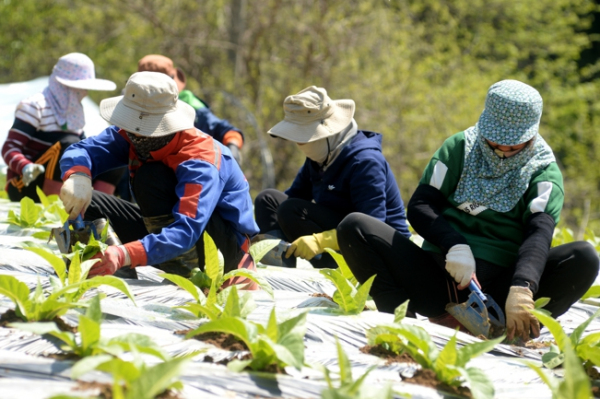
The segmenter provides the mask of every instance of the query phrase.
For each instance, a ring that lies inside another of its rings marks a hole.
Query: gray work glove
[[[39,175],[45,172],[45,166],[38,164],[30,163],[25,166],[22,170],[22,175],[23,173],[22,179],[24,186],[28,186],[35,180],[36,180]]]

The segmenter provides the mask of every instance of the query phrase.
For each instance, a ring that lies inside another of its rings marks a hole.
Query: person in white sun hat
[[[551,148],[539,133],[543,104],[541,94],[534,88],[517,80],[503,80],[492,85],[488,91],[483,112],[476,124],[447,138],[426,166],[420,182],[406,207],[412,228],[425,240],[421,247],[388,226],[366,215],[351,214],[339,224],[338,236],[341,252],[358,281],[362,283],[372,276],[377,275],[370,291],[379,311],[393,313],[396,307],[409,300],[409,310],[428,317],[431,322],[453,328],[467,329],[445,310],[448,303],[465,303],[471,290],[466,289],[473,281],[500,306],[504,306],[507,339],[517,337],[525,341],[540,334],[540,326],[537,320],[527,309],[534,309],[534,300],[544,297],[551,298],[545,308],[555,318],[566,312],[589,288],[598,274],[599,264],[598,254],[592,245],[582,241],[551,247],[554,228],[559,219],[564,199],[562,176]]]
[[[97,255],[102,261],[93,266],[88,275],[111,275],[126,267],[134,271],[136,266],[151,265],[167,272],[189,277],[193,269],[205,267],[203,232],[207,231],[223,255],[225,272],[239,268],[255,270],[255,265],[248,251],[250,240],[258,231],[252,212],[252,202],[247,181],[230,151],[210,136],[194,128],[194,108],[178,99],[178,91],[175,81],[165,74],[156,72],[138,72],[129,77],[122,96],[102,100],[100,107],[101,116],[113,125],[96,136],[88,138],[70,146],[59,161],[64,181],[60,196],[71,219],[83,214],[85,220],[107,219],[124,245],[111,246],[102,254]],[[91,179],[100,173],[129,165],[130,187],[137,204],[92,190]],[[239,284],[241,288],[256,289],[257,285],[244,278],[237,278],[225,284]]]
[[[296,94],[287,97],[283,104],[285,118],[268,132],[272,136],[296,143],[298,149],[304,153],[306,160],[289,188],[284,193],[274,189],[263,190],[255,199],[255,215],[261,234],[255,240],[277,238],[291,244],[283,253],[279,244],[260,261],[272,265],[294,267],[296,256],[308,260],[317,268],[337,268],[336,263],[330,255],[324,252],[327,247],[337,250],[336,227],[345,216],[352,212],[362,212],[379,220],[409,238],[404,205],[394,175],[381,150],[382,134],[360,129],[354,119],[355,105],[353,99],[332,100],[324,88],[311,86]]]
[[[18,104],[13,125],[2,148],[2,156],[8,167],[6,190],[11,201],[19,201],[26,196],[39,203],[36,187],[40,187],[46,195],[58,194],[62,185],[58,161],[66,148],[84,137],[83,129],[85,122],[83,107],[81,103],[88,90],[103,91],[111,91],[116,89],[116,85],[112,81],[96,78],[94,64],[89,57],[81,53],[70,53],[60,58],[54,67],[47,86],[43,91],[23,100]],[[95,189],[111,192],[106,184],[111,184],[114,192],[114,186],[120,177],[104,176],[94,182]]]

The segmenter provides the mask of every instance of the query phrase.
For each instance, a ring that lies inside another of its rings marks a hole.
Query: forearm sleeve
[[[428,184],[420,184],[415,191],[410,200],[407,207],[407,217],[414,230],[426,240],[442,249],[445,253],[453,246],[459,244],[468,244],[467,240],[448,223],[442,215],[442,210],[448,203],[446,199],[438,189]]]

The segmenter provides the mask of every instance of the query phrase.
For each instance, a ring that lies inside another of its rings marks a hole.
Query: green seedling
[[[542,356],[542,362],[544,366],[551,369],[563,365],[567,348],[571,348],[585,369],[589,369],[600,364],[600,332],[592,333],[584,337],[581,337],[591,321],[600,315],[600,308],[594,314],[581,324],[568,336],[564,331],[560,323],[553,318],[546,312],[542,312],[538,310],[529,310],[533,315],[538,318],[543,325],[549,330],[555,339],[557,345],[551,345],[549,351]]]
[[[131,333],[109,339],[101,338],[101,328],[102,314],[99,296],[95,296],[90,302],[84,315],[80,315],[78,327],[79,339],[72,333],[59,330],[55,323],[51,322],[21,323],[12,323],[10,326],[41,335],[49,335],[57,339],[61,342],[58,346],[63,352],[75,355],[81,358],[103,354],[109,354],[113,356],[118,356],[126,351],[150,354],[166,361],[170,358],[167,354],[146,335]]]
[[[364,384],[366,377],[376,366],[371,367],[356,380],[353,378],[351,366],[350,362],[337,337],[336,342],[338,356],[339,374],[339,382],[335,384],[330,372],[326,367],[322,366],[323,371],[328,387],[321,392],[321,399],[368,399],[372,398],[389,399],[393,398],[391,385],[388,383],[379,388]]]
[[[252,257],[257,263],[261,261],[264,256],[275,247],[280,244],[281,240],[279,239],[265,239],[257,242],[251,245],[249,251]]]
[[[222,317],[236,316],[245,318],[256,306],[252,296],[249,292],[245,292],[240,296],[234,286],[221,290],[221,286],[229,279],[239,276],[246,277],[255,282],[272,297],[274,296],[272,288],[264,278],[254,271],[245,269],[237,269],[224,274],[224,267],[218,258],[218,252],[213,240],[208,234],[204,233],[206,273],[199,271],[189,279],[177,275],[165,273],[162,276],[186,291],[194,298],[195,302],[186,304],[180,307],[192,313],[198,317],[205,315],[212,320]],[[204,288],[210,283],[208,298],[199,288]]]
[[[378,326],[367,330],[367,337],[369,345],[379,345],[398,354],[407,353],[424,368],[434,371],[439,380],[451,386],[462,386],[467,385],[475,399],[493,399],[495,391],[491,381],[481,370],[475,367],[467,367],[467,363],[474,358],[493,349],[496,344],[501,343],[504,337],[468,344],[457,350],[455,335],[451,338],[441,351],[437,347],[427,332],[423,329],[417,326],[402,324],[396,324],[388,326]]]
[[[552,393],[552,399],[561,399],[565,398],[574,399],[591,399],[594,397],[591,390],[591,385],[588,377],[585,372],[580,360],[574,350],[571,341],[564,333],[558,333],[555,337],[559,345],[562,349],[562,353],[564,372],[563,378],[559,380],[537,365],[528,361],[524,363],[535,371],[549,388]],[[553,325],[552,329],[556,330],[556,325]],[[555,321],[559,328],[561,326]],[[547,327],[549,326],[544,322]]]
[[[132,362],[108,355],[101,355],[84,358],[75,365],[72,370],[72,378],[76,379],[88,372],[95,370],[106,372],[113,376],[112,399],[153,399],[168,390],[183,390],[183,385],[179,378],[183,371],[186,363],[198,353],[178,357],[150,366],[141,361],[137,354]]]
[[[358,314],[363,311],[372,285],[376,275],[373,276],[357,288],[352,282],[352,281],[343,276],[343,275],[340,271],[332,269],[321,269],[319,272],[332,282],[337,288],[333,295],[333,299],[339,306],[339,313],[347,315]]]
[[[30,197],[24,197],[20,202],[20,213],[13,210],[9,210],[7,220],[8,223],[24,228],[37,228],[48,225],[54,225],[63,223],[68,218],[68,214],[64,210],[61,203],[56,195],[47,197],[39,187],[35,188],[42,204],[36,204]]]
[[[232,335],[245,343],[252,355],[252,360],[235,360],[228,363],[228,369],[235,371],[241,371],[246,368],[254,370],[266,370],[268,366],[274,365],[278,367],[292,366],[299,370],[304,362],[304,336],[306,332],[306,312],[279,323],[276,319],[275,311],[273,308],[266,326],[247,321],[239,317],[225,317],[205,323],[187,334],[185,338],[190,338],[196,335],[207,332],[220,332]]]

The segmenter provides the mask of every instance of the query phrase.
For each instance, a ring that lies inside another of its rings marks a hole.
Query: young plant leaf
[[[53,268],[61,282],[61,283],[65,284],[66,276],[66,265],[64,261],[58,256],[52,253],[42,249],[38,248],[28,247],[23,248],[37,254],[46,260]]]
[[[203,236],[205,255],[205,271],[209,278],[214,281],[220,281],[223,274],[223,265],[221,265],[219,260],[217,248],[213,240],[207,232],[203,232]]]
[[[0,294],[5,296],[15,303],[18,312],[25,317],[27,313],[27,309],[26,305],[28,302],[30,291],[27,285],[11,275],[0,275]]]
[[[231,278],[238,276],[243,276],[256,283],[260,286],[262,290],[269,294],[274,299],[274,294],[271,286],[265,278],[261,276],[256,272],[252,270],[244,269],[237,269],[229,272],[225,274],[222,278],[222,282],[224,282]]]
[[[206,298],[204,294],[188,279],[184,277],[174,274],[164,273],[160,275],[175,284],[189,293],[195,299],[197,303],[199,303]]]
[[[401,323],[401,322],[406,316],[406,315],[408,308],[409,300],[407,300],[404,302],[395,309],[394,314],[394,323]]]
[[[260,262],[265,255],[279,244],[282,241],[279,239],[265,239],[257,242],[251,245],[249,251],[250,254],[256,263]]]
[[[325,248],[325,251],[330,254],[338,266],[341,273],[344,277],[352,283],[352,285],[356,287],[359,284],[352,272],[344,258],[341,254],[334,250],[330,248]]]

